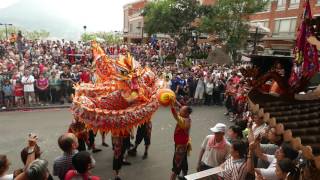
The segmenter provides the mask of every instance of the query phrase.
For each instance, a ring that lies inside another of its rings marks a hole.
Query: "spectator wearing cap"
[[[217,123],[215,126],[210,129],[210,130],[213,134],[207,136],[204,140],[201,147],[200,155],[199,155],[197,171],[201,171],[215,167],[219,166],[220,165],[227,159],[227,157],[230,153],[230,145],[226,140],[224,136],[225,134],[226,129],[226,125],[221,123]]]

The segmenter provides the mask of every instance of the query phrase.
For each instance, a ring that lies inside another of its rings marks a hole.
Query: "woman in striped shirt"
[[[247,175],[247,173],[252,173],[254,168],[252,160],[252,150],[254,146],[254,143],[250,144],[248,155],[247,152],[247,144],[244,142],[240,140],[235,140],[232,144],[230,155],[232,155],[221,165],[224,170],[220,175],[225,180],[245,180]]]

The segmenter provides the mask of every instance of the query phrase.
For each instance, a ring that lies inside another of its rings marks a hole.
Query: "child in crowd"
[[[24,89],[23,85],[20,80],[17,80],[14,89],[15,102],[18,107],[22,107],[24,103],[23,100],[24,102]]]
[[[13,102],[12,98],[13,96],[13,92],[12,85],[11,85],[9,80],[7,78],[4,82],[4,84],[2,88],[3,93],[4,95],[4,99],[5,105],[8,109],[9,108],[13,106]]]

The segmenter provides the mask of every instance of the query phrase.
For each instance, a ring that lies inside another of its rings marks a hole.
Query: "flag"
[[[294,50],[295,55],[294,64],[292,70],[291,76],[289,80],[290,85],[292,86],[298,83],[304,75],[306,77],[309,79],[312,78],[313,75],[319,71],[318,52],[316,46],[310,44],[307,40],[309,37],[315,35],[313,27],[307,24],[307,21],[312,19],[312,15],[309,0],[305,1],[305,7],[303,15],[301,24],[298,30],[298,33],[296,42],[296,46]]]

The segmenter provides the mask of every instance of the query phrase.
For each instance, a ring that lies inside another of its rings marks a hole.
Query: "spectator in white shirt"
[[[25,73],[25,75],[23,76],[21,81],[24,86],[24,92],[25,104],[28,105],[29,105],[29,98],[31,95],[31,101],[33,105],[35,100],[34,86],[35,78],[30,74],[29,70],[26,70]]]
[[[277,162],[287,158],[291,160],[295,160],[298,156],[299,152],[294,149],[288,143],[284,143],[276,150],[275,155],[270,155],[262,153],[262,151],[260,147],[260,143],[259,141],[254,144],[256,144],[255,151],[255,155],[260,159],[266,161],[270,163],[268,167],[269,168],[263,169],[265,168],[256,168],[255,171],[256,175],[259,176],[263,177],[264,180],[272,180],[277,179],[277,176],[275,172],[276,168]]]
[[[206,92],[205,100],[205,104],[207,105],[211,105],[212,99],[213,99],[213,95],[214,83],[212,78],[210,78],[205,84],[205,94]]]
[[[226,129],[226,125],[221,123],[217,123],[214,127],[210,129],[213,133],[213,134],[207,136],[204,140],[202,144],[200,153],[199,157],[197,171],[201,171],[215,167],[216,167],[222,164],[227,158],[230,152],[230,149],[231,145],[225,140],[224,136]]]

